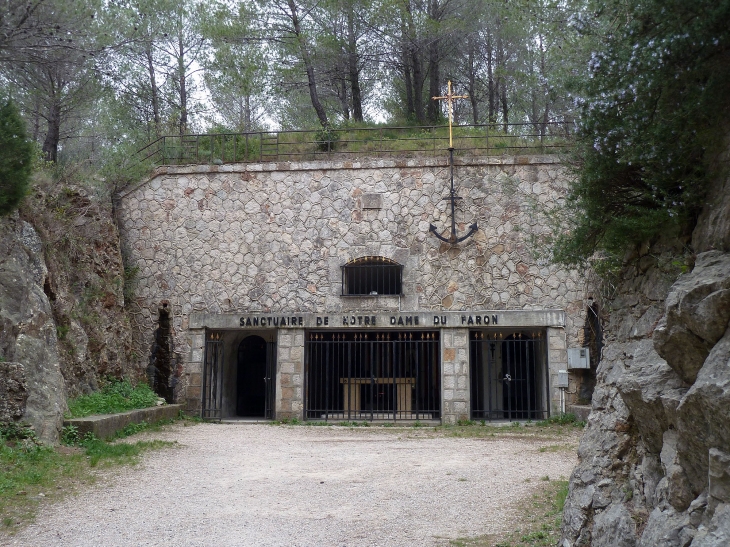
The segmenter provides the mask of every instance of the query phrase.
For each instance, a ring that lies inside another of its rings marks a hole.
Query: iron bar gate
[[[276,365],[277,361],[276,350],[276,341],[266,341],[266,369],[264,381],[265,381],[265,404],[264,417],[267,419],[274,419],[275,415],[276,375]]]
[[[222,386],[223,348],[222,333],[213,331],[206,331],[205,353],[203,370],[201,412],[202,419],[215,419],[220,420],[222,417]]]
[[[307,363],[306,418],[321,420],[413,420],[436,419],[440,417],[440,383],[439,370],[440,356],[439,333],[428,331],[400,332],[369,332],[315,332],[308,335],[306,346]]]
[[[490,420],[521,420],[546,419],[549,415],[547,400],[548,377],[545,338],[543,331],[526,331],[504,332],[480,330],[470,332],[471,413],[472,419]]]

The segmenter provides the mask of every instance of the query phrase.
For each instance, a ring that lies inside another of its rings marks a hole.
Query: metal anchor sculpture
[[[450,193],[447,198],[451,203],[451,232],[449,237],[445,237],[439,234],[435,225],[430,224],[429,229],[437,238],[445,242],[453,244],[459,243],[471,237],[478,229],[477,223],[473,223],[469,228],[469,232],[460,237],[457,236],[455,214],[455,207],[456,201],[463,198],[456,195],[454,184],[454,163],[453,156],[454,150],[452,136],[453,102],[456,99],[461,99],[468,98],[468,95],[458,96],[452,94],[451,81],[448,81],[448,88],[446,96],[438,97],[432,97],[433,100],[446,100],[448,107],[449,129],[450,175]]]

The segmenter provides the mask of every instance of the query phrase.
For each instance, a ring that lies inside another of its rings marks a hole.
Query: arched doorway
[[[266,399],[267,387],[273,380],[267,378],[267,343],[261,336],[251,335],[242,340],[238,347],[237,366],[236,415],[243,417],[266,417]]]

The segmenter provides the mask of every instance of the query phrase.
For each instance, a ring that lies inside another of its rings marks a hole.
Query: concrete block
[[[91,433],[102,439],[107,439],[112,437],[120,430],[130,424],[145,422],[152,423],[162,420],[176,418],[182,409],[195,410],[200,408],[200,397],[188,396],[186,404],[177,404],[138,409],[116,414],[87,416],[87,417],[64,420],[64,426],[76,426],[80,436]]]

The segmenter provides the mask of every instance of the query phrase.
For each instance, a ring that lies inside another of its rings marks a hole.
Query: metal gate
[[[203,370],[202,389],[202,400],[201,417],[205,419],[221,420],[222,416],[222,369],[224,361],[223,356],[224,355],[223,348],[222,333],[213,331],[206,331],[205,353]]]
[[[344,332],[310,333],[306,342],[307,372],[306,406],[305,415],[307,419],[326,420],[412,420],[435,419],[440,417],[439,332],[370,332]]]
[[[472,419],[491,420],[521,420],[546,419],[549,415],[547,400],[548,375],[546,354],[545,337],[543,331],[521,331],[501,332],[481,330],[470,332],[471,414]]]
[[[264,380],[265,382],[265,418],[272,419],[275,417],[276,375],[276,365],[277,361],[276,354],[276,342],[269,340],[266,344],[266,372]]]

